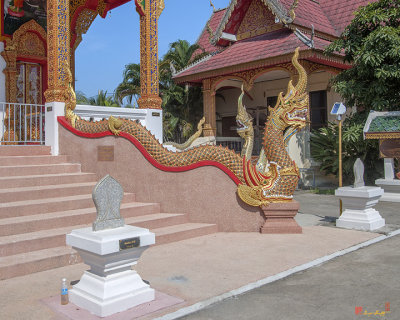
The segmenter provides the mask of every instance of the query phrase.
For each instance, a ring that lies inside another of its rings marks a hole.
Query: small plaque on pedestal
[[[119,241],[119,246],[120,250],[124,250],[133,248],[141,246],[140,245],[140,237],[134,237],[136,238],[124,239]]]

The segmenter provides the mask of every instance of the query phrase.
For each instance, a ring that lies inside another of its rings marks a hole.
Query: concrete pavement
[[[324,264],[290,276],[286,278],[264,286],[242,295],[236,296],[191,315],[181,318],[189,320],[238,319],[276,319],[296,320],[301,319],[320,320],[357,319],[400,319],[400,279],[399,275],[400,257],[400,236],[396,236],[390,239],[377,243],[344,256],[339,257]],[[382,314],[388,306],[391,313]],[[372,314],[379,310],[379,315]]]
[[[228,297],[239,288],[244,288],[242,292],[252,288],[249,284],[262,283],[263,279],[275,279],[309,267],[336,256],[347,252],[348,248],[367,241],[372,241],[386,237],[374,232],[364,232],[335,228],[331,218],[337,211],[337,200],[333,196],[317,195],[306,192],[296,192],[296,198],[301,204],[300,212],[297,218],[300,224],[305,226],[303,235],[263,235],[255,233],[220,233],[151,248],[145,252],[136,268],[143,278],[150,281],[152,287],[166,294],[183,299],[184,303],[144,316],[139,319],[152,319],[158,317],[174,318],[173,312],[196,305],[201,306],[203,301],[211,301],[217,297]],[[44,302],[53,296],[58,297],[61,277],[67,277],[68,281],[78,280],[86,266],[79,264],[21,277],[0,281],[0,302],[1,318],[10,319],[74,319],[51,308]],[[371,288],[375,285],[369,281],[372,275],[360,272],[348,281],[338,275],[330,277],[319,276],[314,284],[305,282],[302,290],[298,289],[295,281],[288,286],[295,294],[285,300],[280,291],[279,283],[286,280],[277,281],[266,286],[276,288],[265,296],[261,292],[256,301],[286,301],[289,305],[280,309],[275,315],[277,319],[291,319],[290,305],[307,304],[318,309],[318,303],[314,303],[314,297],[325,295],[332,298],[320,302],[326,303],[330,301],[333,307],[325,310],[334,316],[342,306],[335,301],[347,287],[341,283],[352,280]],[[382,203],[379,209],[383,217],[393,224],[394,228],[400,225],[396,206],[389,203]],[[388,262],[380,261],[378,265],[384,270],[388,269],[393,276],[392,265],[398,265],[398,259],[389,250],[377,258]],[[294,319],[321,319],[321,312],[319,317],[305,316],[309,310],[304,309],[303,316]],[[259,315],[255,310],[254,319],[263,314],[263,319],[270,318],[261,307]],[[339,316],[325,319],[352,319],[346,311],[346,317]],[[351,256],[357,253],[364,254],[366,248],[347,255],[351,262]],[[348,262],[344,262],[335,268],[346,270]],[[373,308],[372,298],[366,302],[365,307]],[[393,308],[396,303],[389,301],[376,301],[380,308],[381,303],[390,302]],[[120,315],[120,319],[132,319],[127,315]],[[223,319],[224,314],[219,314],[213,319]],[[389,240],[385,240],[379,245],[385,247]],[[252,319],[246,317],[230,317],[236,319]],[[297,276],[292,274],[288,279]],[[319,270],[320,267],[309,270]],[[246,308],[247,302],[241,308]],[[338,258],[332,262],[342,260]],[[356,267],[354,264],[350,271]],[[359,296],[361,301],[362,291]]]

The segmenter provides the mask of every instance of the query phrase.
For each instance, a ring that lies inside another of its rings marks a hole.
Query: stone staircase
[[[68,163],[68,156],[50,156],[50,147],[40,146],[0,146],[0,280],[73,264],[81,262],[80,258],[73,249],[65,245],[65,235],[73,229],[90,226],[97,215],[92,198],[91,193],[97,181],[94,173],[82,173],[80,164]],[[125,218],[125,223],[149,229],[156,234],[156,244],[163,244],[217,232],[217,226],[212,224],[190,223],[186,215],[178,213],[162,213],[158,203],[141,203],[135,201],[135,194],[125,193],[121,208],[121,215]]]

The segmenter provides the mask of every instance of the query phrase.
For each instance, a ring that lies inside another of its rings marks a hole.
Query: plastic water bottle
[[[62,279],[61,294],[61,304],[64,305],[68,304],[69,303],[68,288],[67,283],[67,279],[65,278]]]

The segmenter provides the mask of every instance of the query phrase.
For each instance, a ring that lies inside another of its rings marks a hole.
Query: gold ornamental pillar
[[[68,88],[72,82],[72,77],[70,69],[70,28],[69,5],[69,0],[47,0],[47,47],[48,87],[45,93],[46,102],[67,102],[69,98]]]
[[[161,109],[162,101],[159,95],[159,80],[158,57],[158,19],[164,7],[164,0],[135,0],[136,9],[140,16],[140,68],[141,96],[138,101],[139,107],[143,109]]]
[[[203,113],[205,118],[205,122],[203,132],[203,136],[216,136],[216,113],[215,98],[215,94],[211,87],[211,80],[206,78],[203,82]]]
[[[13,103],[17,102],[17,63],[16,65],[17,58],[17,54],[16,50],[14,46],[7,46],[3,52],[1,52],[1,55],[4,59],[6,63],[6,66],[3,72],[4,72],[6,80],[6,101]]]

